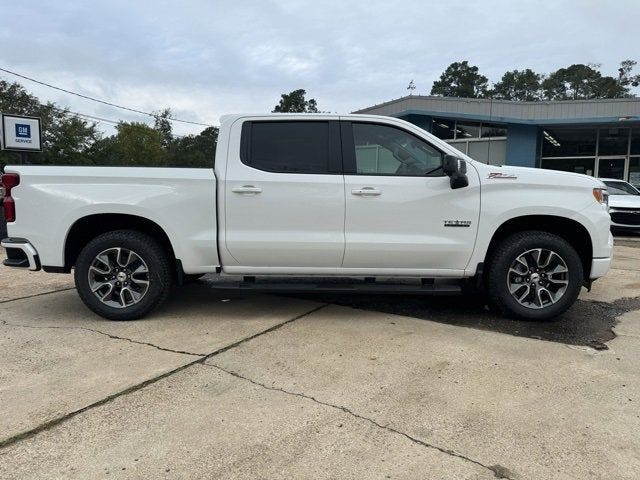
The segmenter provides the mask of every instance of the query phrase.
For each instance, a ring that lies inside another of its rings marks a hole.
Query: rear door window
[[[241,158],[243,163],[254,168],[270,172],[285,173],[322,174],[339,173],[339,162],[337,145],[333,146],[334,140],[332,122],[324,121],[275,121],[257,122],[246,122],[243,126],[243,133]],[[334,129],[337,133],[337,121]]]

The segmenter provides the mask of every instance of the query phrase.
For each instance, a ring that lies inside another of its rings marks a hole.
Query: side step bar
[[[457,295],[462,293],[462,288],[460,284],[423,282],[417,285],[407,284],[375,283],[368,282],[364,283],[322,283],[318,284],[310,283],[268,283],[246,282],[217,282],[207,284],[210,288],[220,291],[255,291],[265,293],[363,293],[396,294],[439,295]]]

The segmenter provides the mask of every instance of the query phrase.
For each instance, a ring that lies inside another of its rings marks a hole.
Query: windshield
[[[640,193],[633,186],[626,182],[618,181],[604,181],[605,185],[607,185],[609,195],[640,195]]]

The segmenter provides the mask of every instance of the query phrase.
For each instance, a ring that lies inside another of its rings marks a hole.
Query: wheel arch
[[[518,232],[530,230],[543,231],[557,235],[571,244],[578,254],[582,262],[585,282],[589,282],[591,266],[593,255],[593,246],[591,237],[588,231],[582,224],[577,221],[564,217],[549,215],[527,215],[512,218],[502,223],[492,236],[484,261],[486,266],[490,260],[500,242],[511,235]]]
[[[64,271],[68,273],[75,264],[80,252],[91,240],[104,233],[117,230],[132,230],[147,234],[157,240],[166,252],[173,264],[177,262],[174,249],[168,236],[162,227],[153,221],[136,215],[106,213],[102,214],[92,214],[81,218],[74,222],[67,234],[64,246]]]

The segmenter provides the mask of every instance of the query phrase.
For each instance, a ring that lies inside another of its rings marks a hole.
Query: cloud
[[[406,94],[406,86],[412,78],[418,87],[417,93],[426,94],[437,77],[451,61],[467,59],[480,67],[480,71],[495,81],[509,68],[530,68],[545,73],[572,63],[601,62],[603,69],[613,75],[619,61],[637,55],[636,46],[629,40],[640,12],[640,2],[624,0],[613,2],[591,0],[537,1],[532,0],[471,2],[466,0],[392,2],[385,0],[308,2],[295,0],[247,1],[132,1],[88,2],[69,0],[62,2],[36,1],[11,3],[0,17],[0,66],[88,95],[144,110],[156,110],[170,106],[178,116],[197,121],[217,123],[221,115],[232,112],[271,110],[283,92],[304,87],[323,110],[344,113]],[[24,82],[25,86],[43,99],[69,106],[73,110],[112,118],[137,119],[132,115]],[[175,126],[178,133],[197,132],[197,127]]]

